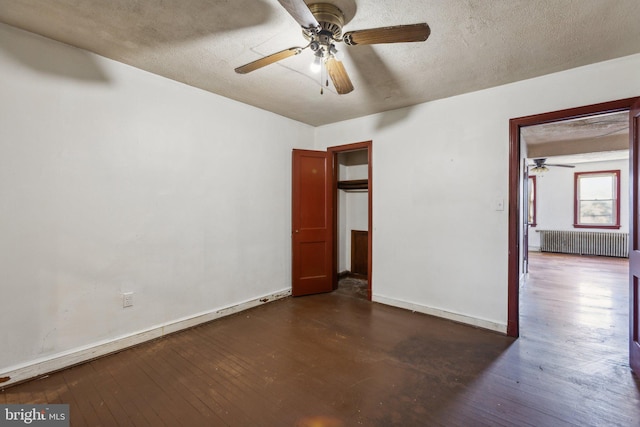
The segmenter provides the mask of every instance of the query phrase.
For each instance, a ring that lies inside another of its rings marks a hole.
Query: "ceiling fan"
[[[292,56],[300,54],[303,50],[310,48],[314,53],[314,61],[312,67],[319,71],[324,66],[338,94],[347,94],[354,89],[353,85],[342,62],[338,59],[339,53],[335,46],[336,43],[342,42],[350,46],[384,43],[415,42],[425,41],[430,36],[430,27],[425,23],[411,24],[353,31],[342,34],[342,28],[344,24],[344,14],[338,7],[329,3],[315,3],[307,5],[303,0],[277,0],[302,27],[302,34],[309,42],[305,47],[293,47],[277,52],[236,68],[236,73],[245,74]]]
[[[550,164],[546,163],[547,158],[536,158],[538,159],[533,159],[534,165],[529,165],[530,169],[531,167],[530,172],[544,172],[548,171],[548,166],[555,167],[575,168],[575,165],[559,164]]]

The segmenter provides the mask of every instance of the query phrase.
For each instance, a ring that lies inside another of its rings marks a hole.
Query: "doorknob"
[[[299,233],[299,229],[298,231],[296,228],[295,233]]]

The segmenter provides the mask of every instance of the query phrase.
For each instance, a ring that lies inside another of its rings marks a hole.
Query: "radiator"
[[[597,255],[615,257],[628,257],[629,252],[628,233],[604,232],[571,231],[549,230],[537,230],[540,234],[540,250],[543,252],[550,252],[587,255]]]

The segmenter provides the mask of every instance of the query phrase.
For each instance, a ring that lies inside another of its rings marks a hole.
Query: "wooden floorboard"
[[[623,259],[531,253],[530,274],[521,288],[521,336],[517,341],[500,334],[364,300],[352,289],[321,295],[280,300],[35,380],[5,389],[0,394],[0,403],[70,403],[72,426],[316,426],[320,427],[441,425],[446,426],[640,426],[640,382],[628,367],[628,260]]]

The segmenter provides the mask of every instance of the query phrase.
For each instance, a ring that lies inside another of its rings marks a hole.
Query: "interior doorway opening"
[[[524,157],[522,230],[523,242],[522,282],[520,297],[520,317],[521,335],[529,337],[545,336],[554,348],[560,349],[553,357],[561,364],[574,364],[575,355],[564,353],[563,344],[569,340],[595,363],[604,358],[622,363],[626,360],[627,325],[629,320],[628,297],[629,175],[629,111],[620,111],[525,127],[520,129],[521,151]],[[587,178],[581,183],[579,177]]]
[[[335,285],[336,289],[340,288],[350,295],[371,300],[372,296],[372,159],[371,141],[332,147],[328,148],[334,167],[334,209]]]
[[[337,231],[337,262],[338,288],[343,292],[349,295],[361,298],[370,299],[368,282],[368,246],[369,242],[368,209],[368,183],[369,179],[368,148],[343,152],[338,152],[336,157],[337,179],[337,199],[336,203],[337,215],[336,225]]]
[[[527,159],[537,158],[536,154],[528,153],[528,147],[522,136],[522,130],[531,126],[556,123],[569,120],[583,119],[595,115],[623,112],[628,112],[634,104],[636,97],[620,100],[518,118],[510,120],[510,150],[509,173],[509,238],[508,293],[508,317],[507,334],[514,337],[518,337],[520,332],[520,288],[526,272],[528,243],[524,225],[527,223],[526,215],[528,211],[526,188],[528,188],[527,173]],[[634,172],[629,170],[628,180]],[[630,141],[627,137],[627,149]]]

